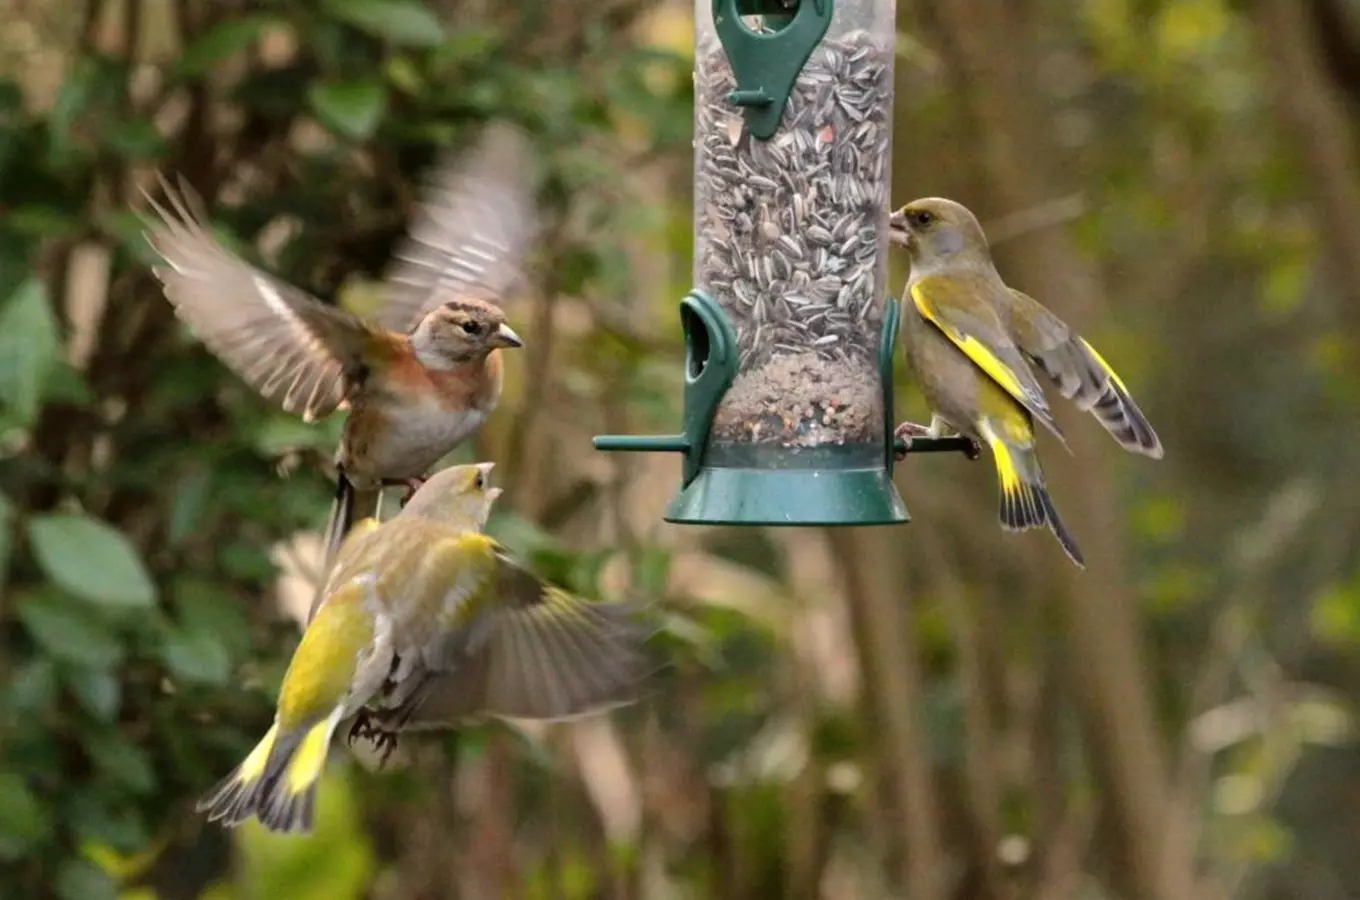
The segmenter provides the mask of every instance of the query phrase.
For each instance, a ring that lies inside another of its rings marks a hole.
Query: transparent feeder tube
[[[729,94],[737,87],[731,66],[715,29],[711,0],[696,0],[694,227],[694,283],[723,307],[738,335],[739,369],[715,416],[711,440],[795,448],[882,443],[884,423],[878,356],[887,270],[895,0],[836,0],[832,23],[802,69],[786,102],[779,129],[768,141],[753,137]],[[743,21],[758,31],[761,16],[746,16]]]

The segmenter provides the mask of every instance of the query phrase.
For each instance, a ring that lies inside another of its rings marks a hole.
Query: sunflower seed
[[[806,446],[834,443],[874,443],[882,440],[882,389],[876,369],[886,265],[886,217],[882,208],[888,198],[892,51],[864,30],[828,36],[804,64],[783,109],[779,131],[767,142],[754,138],[728,97],[737,86],[727,56],[715,39],[706,38],[698,49],[695,77],[696,212],[695,283],[722,304],[737,332],[739,373],[724,399],[714,423],[714,439]]]

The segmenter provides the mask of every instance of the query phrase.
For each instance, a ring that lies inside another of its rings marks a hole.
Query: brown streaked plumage
[[[498,402],[502,380],[501,348],[522,347],[522,341],[506,323],[499,301],[520,279],[523,258],[535,232],[529,145],[518,129],[497,124],[487,129],[467,156],[442,160],[385,277],[382,305],[369,321],[352,315],[250,265],[214,237],[202,204],[182,181],[178,191],[161,179],[165,205],[147,198],[157,217],[148,220],[148,240],[165,262],[153,269],[176,313],[223,362],[269,401],[311,422],[345,406],[350,412],[336,456],[339,483],[326,537],[327,567],[354,520],[374,514],[383,485],[404,485],[412,492],[432,466],[476,431]]]

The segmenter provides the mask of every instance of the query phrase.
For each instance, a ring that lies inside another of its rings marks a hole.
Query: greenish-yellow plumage
[[[1085,564],[1079,549],[1061,520],[1046,487],[1038,457],[1033,423],[1036,419],[1063,441],[1042,388],[1029,366],[1036,365],[1077,408],[1090,412],[1124,449],[1156,458],[1163,456],[1160,441],[1121,380],[1094,348],[1036,300],[1007,286],[994,267],[983,230],[971,212],[958,203],[937,197],[913,201],[891,215],[892,240],[907,247],[913,264],[903,301],[902,331],[908,362],[933,413],[929,428],[905,423],[897,433],[909,442],[912,434],[938,436],[948,427],[991,448],[1001,489],[1000,522],[1009,531],[1048,525],[1074,563]]]
[[[308,831],[312,826],[314,794],[334,733],[343,720],[357,717],[351,734],[390,742],[403,729],[441,727],[481,715],[545,719],[567,718],[632,700],[651,665],[644,646],[649,632],[626,604],[587,602],[545,583],[517,564],[482,530],[499,491],[488,484],[492,463],[447,468],[428,480],[396,518],[381,524],[369,519],[353,528],[338,553],[317,606],[283,679],[273,726],[246,759],[198,804],[210,818],[233,826],[253,816],[274,831]]]

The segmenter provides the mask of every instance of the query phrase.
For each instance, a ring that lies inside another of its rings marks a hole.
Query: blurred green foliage
[[[24,102],[19,70],[1,73],[0,115],[0,572],[4,577],[0,621],[4,642],[0,800],[0,895],[112,898],[118,880],[139,880],[174,845],[196,836],[190,801],[246,752],[264,727],[295,631],[267,602],[278,571],[269,548],[300,529],[317,527],[330,490],[317,465],[333,448],[340,422],[310,428],[259,403],[177,325],[147,272],[133,183],[153,169],[186,177],[208,200],[218,233],[251,257],[260,228],[283,214],[313,225],[285,243],[271,269],[329,298],[352,276],[376,278],[407,213],[411,183],[442,146],[464,142],[488,117],[508,117],[530,128],[548,152],[542,180],[547,232],[556,236],[541,262],[568,293],[621,276],[617,247],[565,225],[572,216],[589,216],[598,227],[625,210],[590,200],[599,173],[588,149],[624,116],[673,139],[686,131],[686,64],[666,55],[617,52],[617,34],[639,10],[613,3],[543,40],[549,10],[531,2],[452,27],[444,13],[416,0],[331,0],[308,4],[181,5],[175,20],[150,25],[135,2],[91,4],[84,31],[61,47],[60,81],[46,110]],[[241,896],[361,896],[375,864],[343,784],[326,785],[316,843],[304,848],[243,831]],[[498,530],[552,576],[596,594],[602,554],[570,552],[506,514]],[[72,291],[103,300],[103,308],[81,314],[96,330],[89,359],[74,365],[65,350],[76,323],[61,302]],[[108,282],[72,285],[71,253],[78,248],[109,254]],[[204,885],[221,866],[227,844],[217,830],[203,832],[205,855],[181,878]],[[95,20],[123,14],[142,40],[95,41]],[[677,90],[662,97],[640,83],[659,66],[675,70]],[[308,122],[325,130],[299,145],[293,130]],[[179,49],[143,58],[147,46],[168,41]],[[138,69],[151,65],[156,83],[137,85]],[[291,458],[304,464],[285,478],[277,465]],[[167,125],[164,112],[177,105],[183,124]],[[234,129],[213,120],[225,113],[237,117]]]

